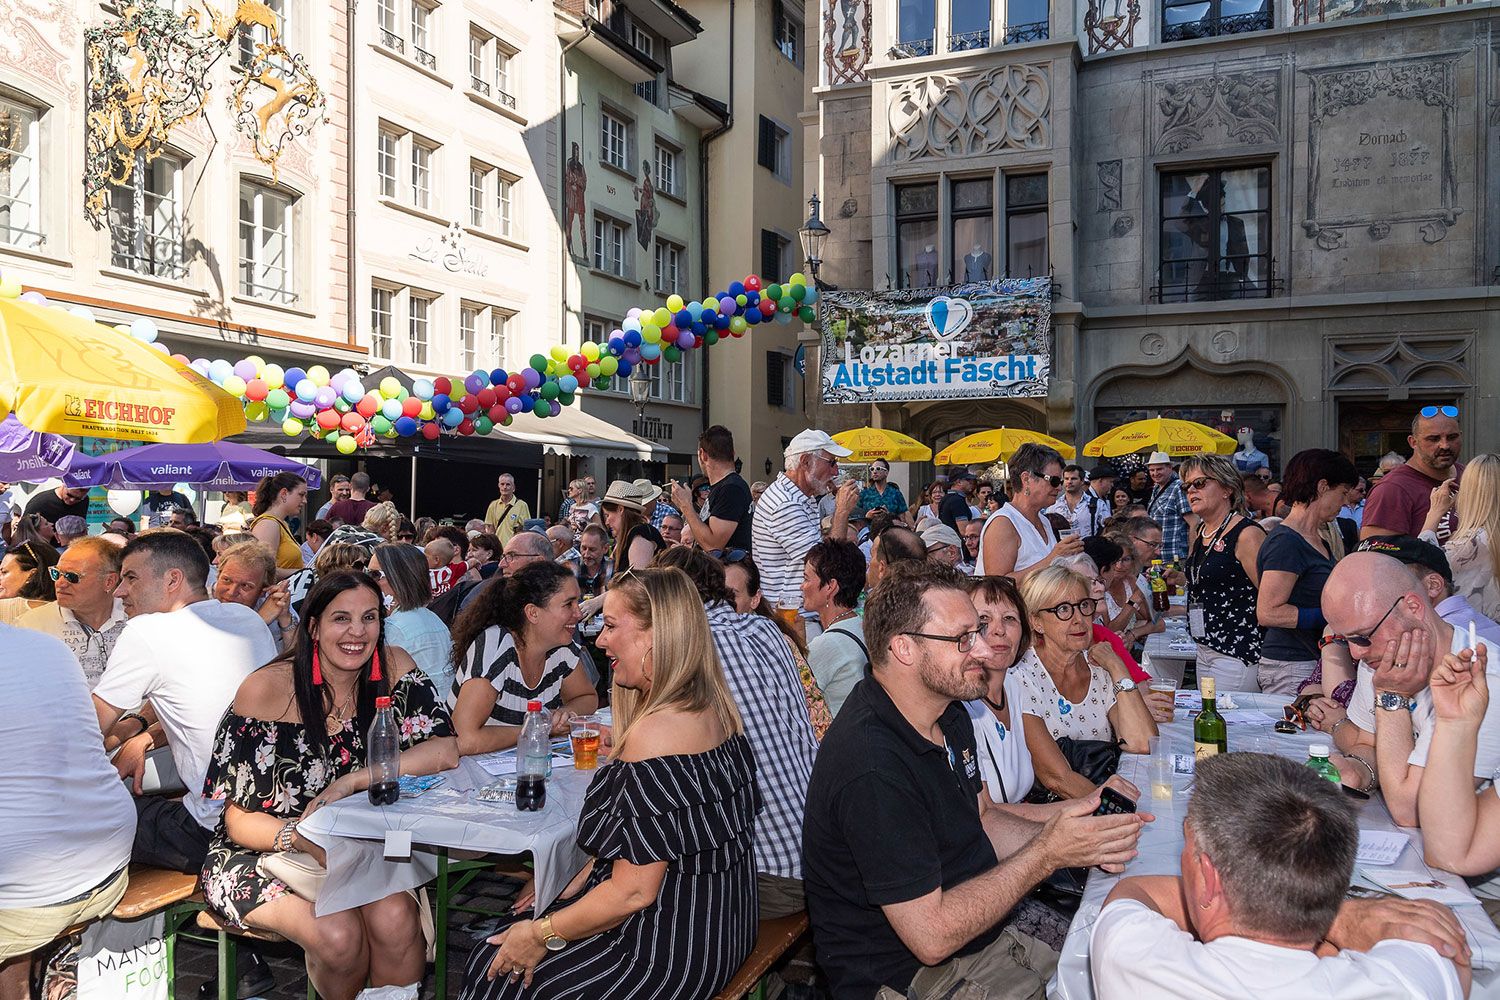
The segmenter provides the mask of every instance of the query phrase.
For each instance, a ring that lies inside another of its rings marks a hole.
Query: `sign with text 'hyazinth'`
[[[822,401],[829,403],[853,403],[1007,397],[1045,397],[1051,354],[1051,278],[988,280],[943,288],[872,291],[828,291],[821,296],[823,339],[821,382]]]

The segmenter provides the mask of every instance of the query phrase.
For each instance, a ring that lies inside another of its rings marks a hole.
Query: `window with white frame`
[[[626,276],[627,268],[628,226],[612,218],[596,213],[594,221],[594,253],[593,268],[621,277]]]
[[[803,66],[803,48],[804,30],[802,20],[795,16],[783,0],[776,0],[773,7],[773,40],[779,51],[799,68]]]
[[[379,192],[382,197],[395,198],[397,193],[398,150],[401,138],[396,132],[381,125],[378,132],[377,147],[377,169]]]
[[[655,40],[653,36],[644,30],[638,25],[631,25],[631,43],[634,48],[649,59],[654,59]],[[635,84],[633,88],[635,94],[654,105],[658,104],[658,80],[654,79]]]
[[[780,179],[789,183],[791,179],[792,139],[790,131],[766,116],[759,116],[759,126],[757,160],[759,165],[769,170]]]
[[[430,209],[432,200],[432,192],[431,187],[433,159],[437,148],[422,140],[414,138],[411,141],[410,159],[411,173],[411,201],[414,206],[421,209]]]
[[[629,137],[630,125],[622,118],[608,111],[600,111],[601,131],[600,157],[602,162],[623,171],[629,171],[630,156]]]
[[[409,359],[412,363],[425,365],[428,361],[428,350],[430,339],[430,318],[433,301],[430,297],[413,293],[409,296],[408,307],[408,337]]]
[[[489,310],[490,315],[489,338],[488,348],[492,366],[504,368],[513,359],[512,346],[510,342],[511,322],[513,314],[493,307]]]
[[[486,78],[486,50],[491,40],[471,25],[469,40],[469,68],[471,79],[470,85],[473,90],[486,96],[490,96],[490,85]]]
[[[518,227],[515,212],[515,179],[496,170],[496,193],[498,220],[498,228],[501,235],[509,237],[515,235]]]
[[[670,293],[683,289],[683,275],[681,266],[684,251],[682,247],[665,240],[657,239],[655,248],[654,271],[654,282],[657,292]]]
[[[489,32],[477,25],[471,24],[469,42],[470,89],[511,109],[517,108],[512,69],[512,61],[518,54]]]
[[[390,360],[391,354],[394,319],[395,292],[391,289],[373,285],[371,292],[371,352],[374,357]]]
[[[111,264],[142,274],[179,279],[187,275],[182,236],[181,199],[182,161],[166,153],[147,163],[144,154],[138,153],[129,180],[110,187],[109,225],[111,234]]]
[[[242,294],[286,305],[294,304],[298,299],[294,286],[294,199],[289,195],[262,184],[247,180],[241,182],[239,195],[240,289]]]
[[[432,51],[431,31],[436,10],[420,0],[413,0],[410,13],[410,35],[412,46],[412,54],[418,63],[435,71],[437,64],[436,56]]]
[[[512,109],[516,107],[515,89],[513,85],[511,62],[515,55],[497,41],[493,41],[493,50],[495,98],[503,105]]]
[[[477,349],[478,330],[482,309],[475,305],[463,304],[460,311],[460,336],[461,352],[460,365],[463,372],[471,372],[475,370],[478,358]]]
[[[38,249],[43,243],[40,214],[39,115],[31,108],[0,98],[0,242],[25,249]]]
[[[469,170],[469,207],[470,225],[479,229],[485,227],[486,205],[487,199],[486,195],[487,179],[491,169],[472,163]]]
[[[679,198],[684,196],[681,162],[681,150],[658,139],[655,144],[656,188],[658,192]]]
[[[400,31],[397,5],[406,0],[377,0],[377,17],[379,36],[381,44],[395,51],[405,53],[405,40]]]
[[[253,62],[259,46],[270,46],[272,34],[271,30],[263,24],[251,23],[239,36],[239,62],[246,67]],[[277,40],[289,51],[294,51],[294,40],[291,36],[289,11],[291,0],[262,0],[273,15]],[[271,64],[281,71],[291,70],[290,66],[281,60],[270,60]]]

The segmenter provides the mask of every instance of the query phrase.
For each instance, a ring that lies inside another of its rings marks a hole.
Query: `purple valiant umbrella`
[[[13,414],[0,421],[0,482],[38,482],[62,476],[64,472],[73,469],[94,468],[98,461],[77,451],[74,444],[65,437],[56,434],[35,432],[25,426]]]
[[[101,469],[93,474],[66,477],[69,485],[105,486],[127,489],[168,489],[180,482],[213,490],[251,490],[265,477],[284,472],[291,472],[305,479],[311,489],[321,484],[321,472],[316,468],[248,445],[219,441],[202,444],[156,444],[115,452],[104,457]]]

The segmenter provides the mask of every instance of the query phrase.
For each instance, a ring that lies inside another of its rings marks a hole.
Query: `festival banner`
[[[1008,397],[1045,397],[1051,358],[1051,277],[970,282],[954,287],[881,291],[825,291],[822,297],[822,399],[826,404]]]

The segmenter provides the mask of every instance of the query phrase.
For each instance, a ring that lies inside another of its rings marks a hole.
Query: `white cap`
[[[852,454],[851,450],[838,444],[824,430],[808,429],[796,435],[784,450],[784,456],[790,457],[824,450],[834,457],[846,457]]]
[[[946,544],[958,546],[962,544],[960,537],[952,528],[940,521],[923,528],[920,532],[920,537],[927,548]]]
[[[1325,758],[1330,756],[1330,747],[1325,743],[1315,743],[1310,745],[1308,750],[1309,756],[1316,757],[1323,757]]]
[[[1146,465],[1165,464],[1174,464],[1171,458],[1167,453],[1160,451],[1153,451],[1147,460]]]

